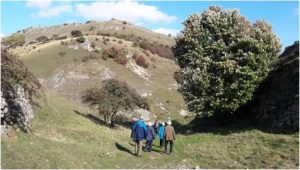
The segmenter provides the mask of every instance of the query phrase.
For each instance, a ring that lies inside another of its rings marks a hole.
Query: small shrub
[[[62,25],[66,26],[69,24],[67,23],[65,23]]]
[[[85,38],[81,36],[81,37],[76,38],[76,41],[79,43],[84,43],[85,42]]]
[[[8,37],[5,37],[2,42],[4,45],[8,45],[12,47],[21,46],[25,43],[25,36],[23,35],[12,35]]]
[[[36,49],[36,46],[33,46],[33,49]]]
[[[86,56],[85,55],[82,59],[82,62],[86,62],[93,59],[96,59],[97,57],[91,54],[90,54]]]
[[[87,62],[89,59],[89,57],[88,56],[84,56],[81,61],[83,62]]]
[[[57,34],[53,34],[52,37],[53,40],[57,40],[59,37],[59,35]]]
[[[74,37],[79,37],[83,35],[81,31],[77,30],[73,30],[72,32],[71,30],[71,35]]]
[[[121,39],[120,41],[119,39],[118,44],[122,44],[123,43]]]
[[[67,39],[67,36],[65,35],[63,36],[61,36],[56,39],[59,40]]]
[[[102,58],[103,60],[107,60],[108,58],[109,57],[105,54],[102,54]]]
[[[66,52],[62,51],[58,53],[60,54],[58,55],[62,56],[66,55]]]
[[[128,60],[124,55],[120,55],[114,58],[114,60],[115,62],[122,65],[126,65],[128,61]]]
[[[116,39],[111,40],[114,42],[116,42]]]
[[[146,62],[145,58],[141,55],[134,54],[132,57],[135,61],[137,65],[138,65],[144,68],[148,68],[149,64]]]
[[[101,32],[100,31],[97,31],[96,35],[99,35],[97,36],[101,35]]]
[[[89,20],[84,24],[88,24],[92,22],[93,21]]]
[[[91,42],[90,47],[94,48],[95,50],[96,44],[95,42]]]
[[[49,42],[49,38],[45,36],[41,36],[37,38],[36,37],[36,41],[40,42],[41,43],[45,43]]]
[[[128,23],[125,21],[121,22],[125,25]]]
[[[99,38],[95,38],[95,41],[99,41]]]

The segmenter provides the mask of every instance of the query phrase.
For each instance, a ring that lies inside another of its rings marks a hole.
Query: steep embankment
[[[21,61],[14,55],[8,52],[4,47],[1,51],[1,134],[5,133],[8,126],[13,126],[19,128],[24,131],[28,131],[29,123],[30,119],[34,117],[32,106],[32,96],[35,92],[40,86],[38,81]]]
[[[251,114],[254,114],[256,118],[254,119],[258,120],[261,125],[270,129],[278,131],[298,131],[299,127],[299,40],[291,46],[287,47],[283,53],[275,63],[273,63],[273,70],[269,74],[267,78],[260,86],[256,92],[255,97],[251,104],[247,107]]]

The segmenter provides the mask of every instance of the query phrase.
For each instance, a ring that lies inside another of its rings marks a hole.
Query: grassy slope
[[[174,37],[170,37],[164,34],[157,33],[142,27],[129,23],[125,24],[121,21],[117,20],[111,20],[109,21],[101,22],[97,22],[93,21],[93,22],[83,24],[81,23],[64,25],[59,25],[47,27],[41,27],[28,29],[24,34],[26,38],[26,41],[36,40],[35,39],[40,36],[46,36],[49,38],[51,38],[53,34],[57,34],[61,36],[65,35],[70,37],[70,32],[74,30],[78,30],[82,31],[84,35],[96,35],[100,31],[101,35],[103,33],[113,35],[117,34],[121,35],[125,35],[130,36],[128,35],[134,34],[135,37],[139,37],[144,38],[151,42],[158,42],[162,44],[172,46],[175,42]]]
[[[46,44],[38,45],[34,44],[17,48],[12,51],[17,53],[24,62],[27,67],[34,73],[37,78],[49,78],[58,70],[65,69],[69,66],[72,68],[68,69],[73,71],[77,69],[85,73],[90,73],[98,69],[93,66],[96,63],[101,66],[105,66],[116,73],[118,79],[125,81],[130,85],[139,91],[148,90],[152,91],[153,95],[149,99],[152,108],[151,110],[162,118],[166,119],[169,115],[160,108],[160,106],[156,106],[157,103],[162,103],[164,106],[171,114],[172,119],[177,119],[184,120],[182,116],[178,114],[181,109],[185,109],[185,105],[182,97],[175,89],[169,90],[167,89],[172,86],[170,85],[175,83],[173,76],[174,71],[179,68],[174,63],[174,61],[168,60],[152,54],[149,56],[144,55],[147,61],[150,65],[147,70],[151,75],[151,82],[149,83],[125,67],[115,62],[111,59],[105,61],[101,58],[101,54],[93,53],[93,55],[97,56],[97,59],[89,61],[85,63],[81,62],[82,57],[89,55],[88,51],[81,49],[75,50],[67,47],[71,44],[65,46],[60,44],[60,41],[52,41]],[[143,49],[136,47],[132,47],[132,42],[128,41],[122,40],[122,44],[117,43],[120,39],[113,37],[104,37],[111,39],[105,46],[102,41],[103,36],[84,36],[88,39],[95,42],[97,46],[103,49],[109,49],[112,47],[120,48],[125,48],[132,52],[143,54]],[[68,87],[59,94],[69,93],[70,94],[77,90]],[[62,56],[58,55],[59,52],[66,52],[66,55]],[[93,80],[98,81],[96,73]],[[99,41],[95,41],[95,37],[99,39]],[[153,61],[149,60],[153,57]],[[154,65],[157,68],[153,68]],[[70,41],[71,39],[66,40]]]
[[[255,130],[242,130],[230,133],[225,129],[224,134],[206,133],[200,133],[187,136],[178,135],[175,145],[174,154],[169,156],[163,153],[158,147],[154,146],[154,151],[150,153],[143,153],[143,157],[136,157],[132,155],[134,148],[130,143],[129,135],[131,131],[122,127],[112,130],[101,125],[95,123],[85,117],[74,112],[73,110],[78,110],[79,112],[86,113],[87,109],[78,108],[60,97],[48,92],[40,94],[39,101],[41,107],[35,107],[35,117],[31,124],[32,133],[26,134],[12,130],[9,131],[9,135],[1,138],[2,149],[1,168],[179,168],[181,167],[192,168],[197,165],[201,168],[298,168],[298,134],[292,135],[270,134]],[[157,139],[153,145],[158,145]]]

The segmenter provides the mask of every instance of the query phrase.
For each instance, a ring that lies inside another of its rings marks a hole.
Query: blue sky
[[[178,1],[174,2],[166,1],[162,2],[154,1],[124,1],[120,2],[116,1],[96,1],[61,1],[41,0],[37,1],[33,0],[27,1],[1,1],[1,34],[6,36],[19,30],[30,27],[47,26],[73,22],[84,22],[88,20],[94,20],[103,21],[115,18],[122,20],[126,20],[136,24],[158,32],[175,34],[182,29],[182,22],[192,13],[201,13],[207,8],[212,5],[216,5],[221,6],[226,9],[239,9],[241,14],[247,18],[252,22],[256,20],[265,20],[273,26],[273,31],[277,34],[281,41],[283,47],[290,45],[295,41],[299,39],[299,6],[298,1],[282,2],[275,1],[273,2],[258,2],[260,1],[249,2],[229,1],[223,2],[219,1],[215,2],[201,1],[180,2]]]

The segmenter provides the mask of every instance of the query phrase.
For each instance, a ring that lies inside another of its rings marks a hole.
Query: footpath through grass
[[[237,132],[224,134],[212,133],[199,133],[188,135],[178,135],[174,147],[174,153],[170,155],[166,155],[158,146],[158,139],[154,140],[153,152],[149,153],[143,152],[142,157],[135,157],[133,144],[129,137],[131,130],[121,127],[113,130],[102,125],[94,119],[88,118],[83,115],[88,113],[88,110],[78,108],[59,97],[47,92],[41,95],[40,102],[41,106],[35,108],[36,112],[35,117],[32,123],[32,133],[26,134],[14,130],[10,130],[8,136],[4,136],[1,141],[2,147],[1,164],[1,168],[192,168],[196,167],[203,168],[298,168],[299,154],[298,134],[291,135],[273,134],[262,132],[258,130],[241,130]]]

